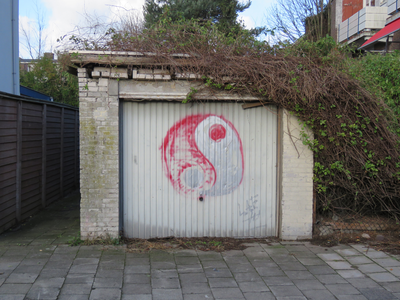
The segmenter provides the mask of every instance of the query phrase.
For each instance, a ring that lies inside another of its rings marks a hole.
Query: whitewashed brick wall
[[[81,238],[83,239],[109,236],[114,238],[119,236],[119,124],[118,120],[119,110],[117,80],[103,79],[88,79],[86,68],[78,69],[80,105],[80,165],[81,171],[80,175],[81,187]]]
[[[313,206],[313,153],[307,146],[303,144],[299,134],[302,130],[297,118],[285,110],[283,113],[282,124],[283,135],[282,136],[282,160],[281,189],[282,193],[281,198],[281,225],[280,238],[287,240],[293,240],[311,238],[312,234]]]

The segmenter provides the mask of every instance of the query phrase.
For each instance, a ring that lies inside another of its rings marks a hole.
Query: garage
[[[180,73],[164,63],[156,62],[153,55],[134,52],[80,51],[75,53],[72,61],[80,66],[77,70],[80,89],[80,153],[81,239],[92,239],[107,237],[149,238],[158,237],[256,237],[277,236],[286,240],[307,239],[312,235],[314,201],[313,186],[313,153],[303,142],[302,137],[305,133],[312,138],[312,133],[292,113],[272,105],[265,99],[260,99],[250,94],[240,94],[221,89],[204,89],[205,85],[199,74]]]
[[[185,104],[174,102],[128,102],[123,102],[123,142],[122,171],[123,199],[122,204],[124,237],[146,238],[175,236],[180,237],[200,237],[205,236],[228,237],[256,237],[277,236],[277,109],[273,106],[261,106],[244,110],[241,103],[229,102],[210,102]]]

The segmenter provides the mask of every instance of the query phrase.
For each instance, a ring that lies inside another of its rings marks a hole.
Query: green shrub
[[[35,62],[32,70],[28,72],[28,71],[21,70],[20,75],[20,84],[45,94],[53,98],[55,102],[58,102],[75,106],[79,106],[79,100],[78,81],[77,77],[66,72],[58,63],[54,63],[53,60],[47,57],[42,57]]]

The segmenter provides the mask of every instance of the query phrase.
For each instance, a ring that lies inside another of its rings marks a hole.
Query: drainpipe
[[[19,72],[19,37],[18,10],[18,0],[11,0],[12,16],[11,20],[12,36],[12,67],[13,89],[13,94],[18,95],[20,95]]]
[[[386,40],[385,49],[384,55],[386,55],[388,52],[389,36],[390,35],[388,35]]]

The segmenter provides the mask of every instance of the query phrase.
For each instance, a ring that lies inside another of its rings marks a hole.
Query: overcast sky
[[[22,27],[28,35],[34,48],[37,40],[34,33],[37,33],[36,24],[39,16],[43,16],[43,23],[45,27],[43,31],[46,41],[46,51],[54,51],[57,46],[57,39],[60,37],[73,31],[76,26],[83,26],[85,23],[85,15],[96,15],[107,21],[115,19],[118,14],[123,14],[128,11],[132,12],[136,12],[141,16],[144,0],[19,0],[20,36],[20,57],[25,58],[30,58],[26,45],[26,39],[21,31]],[[252,28],[252,27],[265,25],[265,17],[267,9],[276,0],[253,0],[250,8],[240,14],[240,18],[244,21],[247,27]]]

